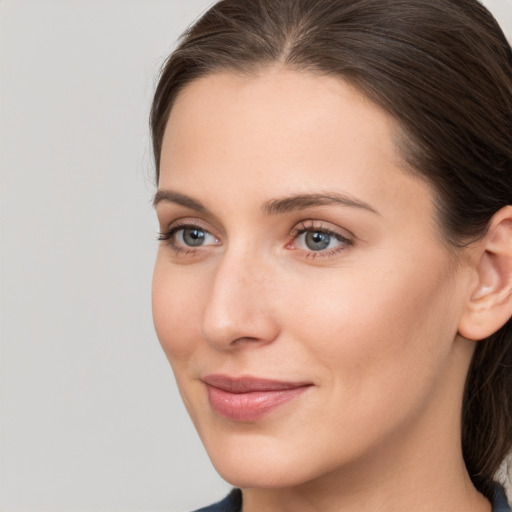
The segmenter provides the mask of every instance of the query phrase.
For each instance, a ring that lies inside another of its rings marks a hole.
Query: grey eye
[[[203,245],[206,239],[208,232],[204,230],[197,228],[183,228],[181,231],[181,238],[184,244],[193,247],[195,247]]]
[[[327,233],[319,231],[310,231],[305,233],[305,237],[304,242],[308,249],[315,251],[320,251],[328,248],[331,242],[331,235]]]

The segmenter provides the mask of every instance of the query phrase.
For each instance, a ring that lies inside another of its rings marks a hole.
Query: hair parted
[[[399,149],[412,172],[428,181],[436,192],[436,209],[445,240],[452,246],[460,247],[483,235],[492,216],[502,207],[512,203],[512,53],[509,43],[492,15],[475,0],[222,0],[210,8],[181,38],[178,46],[165,63],[155,93],[150,120],[156,169],[158,177],[163,136],[172,107],[179,93],[192,81],[218,71],[231,71],[249,75],[259,73],[265,66],[277,64],[289,69],[336,76],[352,85],[395,118],[400,127]],[[490,482],[512,447],[512,324],[510,320],[496,334],[478,343],[468,375],[462,409],[462,439],[465,462],[475,486],[487,496],[490,492]]]

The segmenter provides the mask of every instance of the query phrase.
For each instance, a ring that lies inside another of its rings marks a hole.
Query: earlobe
[[[475,277],[469,291],[467,304],[459,324],[459,334],[467,339],[478,340],[486,338],[501,328],[512,315],[512,206],[506,206],[497,212],[491,219],[487,233],[475,246],[475,255],[473,271]]]

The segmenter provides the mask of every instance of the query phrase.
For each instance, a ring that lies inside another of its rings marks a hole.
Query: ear
[[[477,242],[474,248],[475,252],[472,261],[472,271],[474,275],[469,291],[468,302],[459,322],[459,334],[465,338],[473,340],[483,340],[501,328],[512,315],[512,206],[506,206],[497,212],[491,219],[488,230],[483,238]]]

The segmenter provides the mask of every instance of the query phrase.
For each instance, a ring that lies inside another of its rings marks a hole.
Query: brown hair
[[[310,71],[339,77],[353,85],[397,119],[402,133],[400,148],[412,171],[429,181],[436,191],[438,217],[448,243],[459,247],[482,235],[494,213],[512,201],[512,51],[500,27],[488,11],[475,0],[222,0],[209,9],[182,37],[179,45],[166,62],[155,93],[151,116],[154,155],[158,177],[162,139],[171,108],[179,92],[191,81],[216,71],[227,70],[248,74],[255,73],[265,65],[278,63],[290,69]],[[478,343],[467,379],[462,411],[462,439],[465,462],[475,486],[489,497],[493,477],[512,446],[512,324],[510,320],[503,328],[486,340]]]

